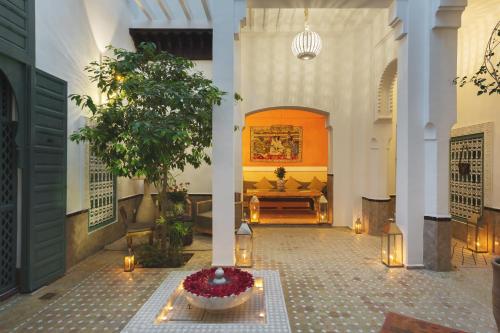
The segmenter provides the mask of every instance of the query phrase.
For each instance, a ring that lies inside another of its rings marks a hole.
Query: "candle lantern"
[[[467,221],[467,248],[475,253],[488,253],[488,243],[489,239],[488,231],[488,227],[483,218],[474,212]]]
[[[319,204],[319,208],[318,213],[319,214],[318,218],[318,222],[321,223],[328,223],[328,202],[324,195],[321,195],[321,196],[318,203]]]
[[[354,226],[354,230],[356,234],[361,234],[363,231],[363,226],[361,221],[360,218],[356,218],[358,219],[356,220]]]
[[[401,231],[395,222],[395,220],[391,218],[384,226],[381,238],[381,251],[382,263],[388,267],[403,267],[403,235]]]
[[[129,247],[129,253],[128,255],[124,257],[124,271],[126,272],[130,272],[134,271],[135,265],[135,257],[131,249]]]
[[[235,252],[236,262],[236,266],[241,267],[252,267],[253,259],[253,233],[251,228],[247,222],[247,220],[243,220],[239,228],[236,233],[236,243]]]
[[[250,214],[250,222],[253,223],[259,223],[260,221],[260,203],[258,198],[254,195],[250,200],[249,206]]]

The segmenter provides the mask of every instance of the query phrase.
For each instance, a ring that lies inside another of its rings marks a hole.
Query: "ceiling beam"
[[[266,19],[266,10],[264,7],[263,12],[262,28],[263,31],[265,31]]]
[[[393,0],[247,0],[247,6],[250,8],[319,8],[388,8],[391,4]]]
[[[164,0],[157,0],[157,2],[161,10],[166,18],[170,21],[172,20],[172,13],[167,3],[166,4]]]
[[[179,3],[181,7],[185,17],[189,22],[191,20],[191,16],[189,8],[185,0],[179,0]]]
[[[277,16],[276,21],[276,31],[278,31],[280,16],[281,8],[278,8]]]
[[[153,16],[151,10],[147,4],[141,0],[134,0],[134,1],[144,15],[151,21],[153,20]]]
[[[211,14],[208,2],[208,0],[201,0],[202,4],[207,20],[210,21],[212,20]]]

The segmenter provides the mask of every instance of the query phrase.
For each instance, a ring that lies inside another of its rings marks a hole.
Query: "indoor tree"
[[[191,165],[196,168],[205,163],[211,163],[206,149],[212,144],[212,112],[214,105],[220,105],[224,93],[220,90],[200,72],[194,70],[194,62],[158,50],[154,43],[141,43],[135,52],[109,46],[108,49],[113,55],[91,63],[85,69],[91,81],[96,83],[102,95],[102,102],[98,102],[88,95],[71,95],[70,97],[79,107],[90,112],[90,123],[69,136],[71,140],[77,142],[88,142],[92,150],[107,166],[114,175],[131,178],[138,176],[144,177],[146,181],[155,185],[159,192],[161,221],[169,221],[172,214],[168,213],[171,206],[168,195],[169,187],[174,181],[172,174],[173,170],[183,171],[186,165]]]

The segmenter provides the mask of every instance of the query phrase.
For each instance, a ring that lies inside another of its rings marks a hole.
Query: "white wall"
[[[358,30],[349,30],[339,33],[320,32],[323,43],[323,49],[318,57],[310,61],[300,61],[293,56],[289,46],[295,33],[287,32],[243,32],[239,35],[241,39],[242,77],[242,112],[246,113],[263,108],[283,106],[296,106],[313,108],[329,112],[333,136],[333,148],[329,155],[333,162],[334,184],[334,226],[351,226],[355,218],[361,215],[361,197],[367,192],[369,175],[369,161],[366,154],[373,131],[373,111],[376,86],[374,78],[378,71],[383,72],[385,61],[395,53],[385,47],[378,47],[380,55],[373,52],[375,46],[387,32],[387,10],[381,10],[374,18],[374,23]],[[380,62],[374,71],[374,62]]]
[[[500,6],[493,1],[485,0],[481,2],[474,0],[464,12],[462,22],[462,27],[459,31],[458,64],[458,76],[468,75],[470,77],[482,65],[482,57],[489,37],[493,28],[500,17]],[[492,200],[491,205],[495,208],[500,208],[500,95],[486,96],[487,95],[477,96],[477,90],[472,84],[462,88],[458,88],[458,112],[457,123],[454,128],[489,122],[494,122],[493,164],[492,168],[493,172]]]
[[[194,167],[187,165],[183,173],[175,172],[173,174],[178,174],[177,181],[180,182],[190,182],[189,193],[194,194],[212,194],[212,166],[204,163],[198,169],[192,168]],[[195,61],[195,70],[203,72],[205,77],[208,79],[212,79],[212,61]],[[211,157],[212,150],[210,147],[207,151]]]
[[[98,60],[106,45],[111,44],[118,47],[133,49],[133,44],[128,32],[128,28],[131,18],[126,7],[126,2],[121,0],[37,0],[36,5],[36,63],[37,67],[68,82],[68,93],[87,94],[98,100],[98,89],[88,80],[83,68],[92,61]],[[68,183],[67,208],[68,213],[88,208],[88,180],[87,157],[85,151],[85,145],[78,145],[68,140],[68,172],[67,179]],[[86,123],[82,111],[75,106],[72,101],[68,101],[68,135]],[[118,183],[118,198],[138,193],[142,186],[141,182],[124,179],[120,179]]]

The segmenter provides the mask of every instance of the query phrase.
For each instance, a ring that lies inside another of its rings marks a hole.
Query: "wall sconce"
[[[321,223],[328,223],[328,202],[324,195],[321,195],[320,199],[319,200],[318,222]]]
[[[360,218],[356,218],[358,219],[356,220],[354,226],[354,230],[356,234],[362,234],[363,230],[363,226],[361,221]]]
[[[382,263],[388,267],[403,267],[403,235],[401,231],[395,222],[395,220],[391,218],[384,226],[381,238],[381,255]]]
[[[477,213],[473,213],[467,221],[467,248],[471,251],[475,253],[488,253],[488,242],[489,240],[488,227],[484,220],[484,218],[480,217]]]
[[[253,234],[252,230],[248,224],[247,220],[243,220],[240,227],[236,233],[236,243],[235,252],[236,262],[236,266],[241,267],[252,267],[253,261]]]
[[[259,223],[260,221],[260,203],[258,198],[254,195],[250,200],[249,204],[250,216],[250,222],[253,223]]]
[[[124,272],[130,272],[134,271],[135,265],[135,257],[131,249],[129,247],[129,254],[124,257]]]

